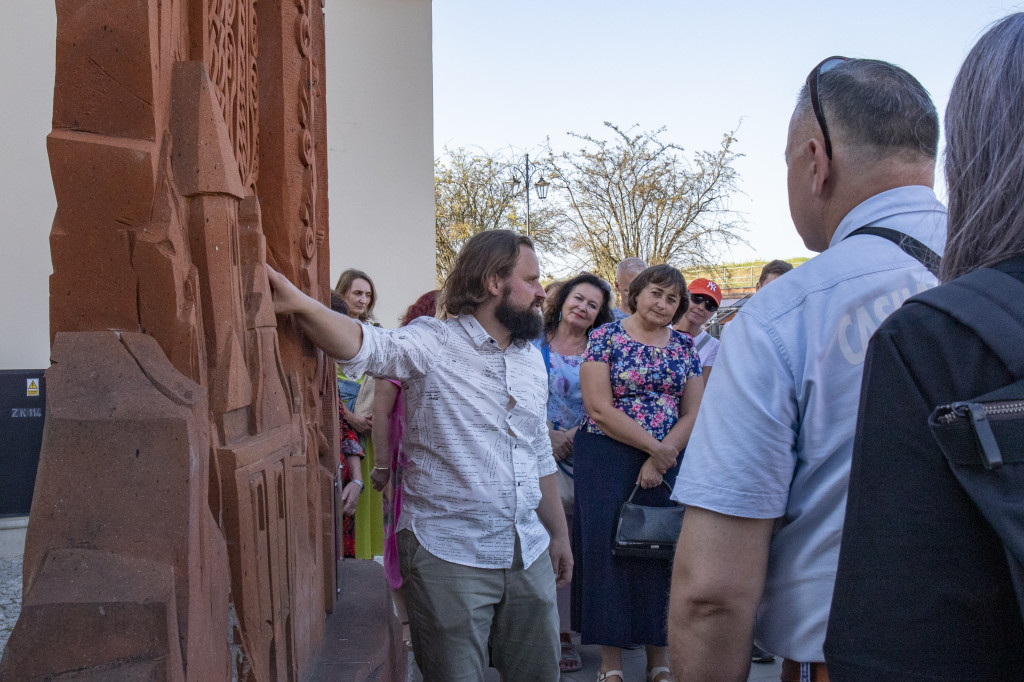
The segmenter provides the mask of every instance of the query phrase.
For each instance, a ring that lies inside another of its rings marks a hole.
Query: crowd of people
[[[986,413],[986,406],[1024,403],[1024,269],[1024,16],[1012,14],[993,26],[974,46],[955,81],[946,113],[948,212],[933,192],[939,118],[928,92],[905,70],[880,60],[831,57],[813,68],[799,92],[785,150],[791,218],[806,247],[821,254],[795,269],[783,261],[768,262],[753,294],[716,339],[705,328],[724,300],[719,285],[702,277],[687,283],[677,268],[626,257],[610,283],[587,271],[543,288],[534,244],[514,231],[488,230],[467,241],[441,291],[426,293],[409,308],[398,331],[372,324],[376,291],[368,274],[349,269],[339,281],[331,312],[269,268],[276,313],[293,315],[311,340],[337,360],[343,461],[338,514],[355,517],[353,556],[381,555],[409,645],[426,680],[480,681],[491,664],[506,682],[550,680],[582,666],[574,641],[601,647],[599,682],[623,682],[622,649],[644,648],[648,680],[746,680],[751,662],[783,658],[781,680],[1024,680],[1024,451],[1017,412]],[[628,499],[650,507],[686,506],[674,558],[624,556],[612,550],[620,510]],[[363,504],[376,505],[378,522],[359,522]],[[382,498],[361,496],[365,480]]]

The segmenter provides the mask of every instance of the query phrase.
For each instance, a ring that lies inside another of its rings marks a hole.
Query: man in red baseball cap
[[[722,299],[720,287],[714,282],[705,278],[697,278],[691,282],[688,288],[690,304],[687,310],[674,327],[678,331],[688,334],[692,338],[701,362],[704,381],[707,381],[719,347],[720,341],[701,329],[718,309]]]

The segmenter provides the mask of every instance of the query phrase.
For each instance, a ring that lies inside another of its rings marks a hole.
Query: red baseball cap
[[[705,295],[714,300],[717,305],[721,305],[722,296],[720,288],[716,283],[705,278],[697,278],[690,283],[688,290],[691,294],[698,294]]]

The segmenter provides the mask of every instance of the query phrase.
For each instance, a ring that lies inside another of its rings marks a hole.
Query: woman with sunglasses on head
[[[706,384],[719,349],[720,341],[709,334],[703,327],[718,309],[722,299],[720,287],[714,282],[704,278],[699,278],[692,281],[688,288],[690,306],[673,328],[691,337],[702,364],[702,376]]]
[[[667,643],[667,609],[672,564],[671,560],[613,556],[611,544],[620,509],[637,485],[642,488],[635,501],[646,506],[670,506],[669,494],[679,467],[680,456],[688,441],[703,392],[700,363],[690,338],[672,329],[688,306],[686,282],[679,270],[669,265],[656,265],[641,272],[630,284],[627,304],[634,312],[623,320],[604,325],[591,333],[579,374],[587,418],[574,439],[574,471],[576,487],[573,532],[573,551],[576,569],[573,581],[573,627],[581,633],[581,643],[602,646],[598,682],[623,682],[622,648],[642,644],[646,649],[647,679],[651,682],[671,682]]]
[[[548,427],[554,456],[558,463],[560,490],[568,526],[572,528],[574,487],[573,482],[573,438],[585,419],[585,413],[579,375],[583,353],[586,349],[590,331],[613,320],[611,287],[607,282],[590,273],[583,273],[558,284],[552,293],[549,289],[544,311],[544,335],[538,343],[547,368],[549,388],[547,414]],[[561,672],[573,672],[582,669],[582,660],[572,641],[569,619],[570,586],[558,590],[557,603],[560,622]]]

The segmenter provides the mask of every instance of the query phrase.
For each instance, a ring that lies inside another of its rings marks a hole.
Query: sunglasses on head
[[[691,294],[690,297],[691,302],[696,305],[702,305],[707,311],[712,313],[718,310],[719,306],[712,298],[702,294]]]
[[[810,99],[815,116],[823,134],[826,154],[828,158],[832,160],[832,145],[820,100],[819,87],[819,81],[821,74],[826,73],[849,59],[841,56],[833,56],[822,61],[811,71],[806,80],[809,90]]]

